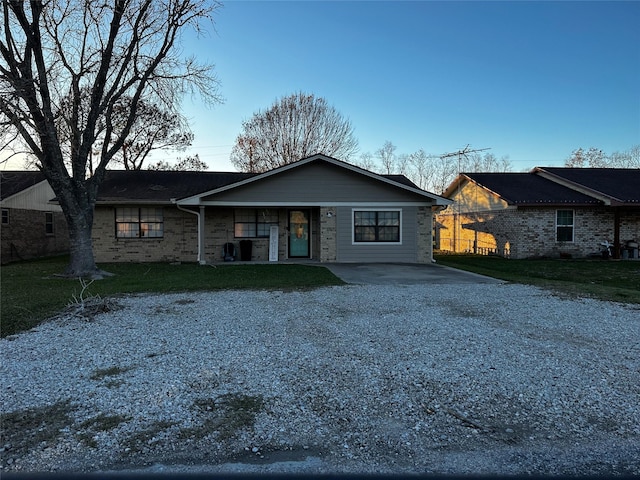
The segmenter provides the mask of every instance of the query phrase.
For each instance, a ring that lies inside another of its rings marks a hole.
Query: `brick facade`
[[[173,206],[164,206],[163,211],[164,233],[163,238],[116,238],[115,229],[115,207],[97,206],[94,212],[93,241],[95,258],[97,263],[116,262],[196,262],[198,258],[197,215],[180,210]],[[211,263],[223,261],[223,245],[229,241],[235,245],[238,260],[240,260],[240,238],[234,237],[234,209],[225,207],[209,207],[205,208],[204,262]],[[323,262],[336,262],[338,237],[336,207],[319,207],[310,209],[311,248],[311,258]],[[430,207],[420,207],[418,217],[418,263],[427,263],[432,260],[432,215]],[[278,259],[282,261],[288,258],[288,208],[279,208],[278,213],[279,227],[278,250]],[[251,238],[252,246],[251,261],[269,261],[269,238]]]
[[[455,208],[450,208],[436,216],[438,227],[436,247],[442,251],[481,253],[492,253],[513,258],[553,257],[570,256],[574,258],[586,257],[599,250],[600,243],[606,240],[613,244],[614,234],[614,210],[604,207],[561,207],[514,207],[492,211],[455,213]],[[620,239],[623,246],[628,241],[638,241],[640,237],[640,211],[620,210]],[[558,209],[574,211],[574,237],[572,242],[556,242],[556,213]]]
[[[198,253],[197,248],[197,221],[196,216],[179,210],[174,207],[163,207],[164,233],[163,238],[116,238],[115,231],[115,208],[98,206],[95,210],[92,236],[95,258],[97,263],[110,262],[196,262]]]
[[[1,250],[0,257],[3,264],[13,261],[67,253],[69,252],[69,240],[67,224],[63,214],[57,211],[47,212],[39,210],[32,210],[13,208],[8,208],[8,223],[0,225]],[[53,216],[53,233],[46,233],[46,214]]]
[[[419,207],[417,215],[417,263],[430,263],[433,256],[433,215],[431,207]]]
[[[162,238],[115,238],[115,207],[97,206],[94,212],[93,241],[95,258],[98,263],[113,262],[196,262],[198,257],[197,216],[170,206],[163,207],[164,234]],[[228,242],[235,244],[238,261],[240,257],[239,242],[244,239],[234,237],[234,209],[222,207],[206,207],[205,212],[204,260],[208,263],[223,261],[223,245]],[[336,260],[336,228],[335,215],[328,217],[327,212],[336,210],[329,208],[311,209],[311,257],[322,262],[331,262]],[[288,209],[282,207],[278,212],[279,227],[278,246],[278,260],[288,259]],[[250,238],[252,245],[251,261],[269,261],[269,238]]]
[[[319,256],[320,262],[336,262],[337,258],[337,217],[335,208],[321,207],[319,217],[320,231],[322,234],[320,252]]]

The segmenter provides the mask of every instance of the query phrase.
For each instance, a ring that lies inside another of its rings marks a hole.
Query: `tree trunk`
[[[74,278],[80,277],[85,278],[101,278],[107,273],[98,269],[96,265],[93,250],[92,237],[95,197],[95,190],[88,180],[75,182],[71,179],[66,181],[50,181],[61,206],[67,222],[70,244],[70,261],[62,275]]]
[[[68,224],[70,244],[70,259],[69,264],[65,270],[64,275],[70,277],[81,277],[85,278],[89,277],[94,278],[102,273],[98,269],[95,262],[92,243],[92,225],[83,220],[74,219],[70,221],[67,219]]]

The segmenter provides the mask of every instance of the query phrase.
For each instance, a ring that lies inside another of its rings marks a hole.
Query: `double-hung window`
[[[271,225],[278,225],[279,218],[277,210],[251,209],[236,209],[234,212],[234,236],[237,238],[264,238],[269,237],[270,229]]]
[[[4,225],[8,225],[9,223],[10,216],[9,215],[9,209],[7,208],[2,208],[1,211],[1,224]]]
[[[574,242],[574,210],[556,210],[556,242]]]
[[[54,216],[53,212],[45,212],[45,235],[49,236],[53,236],[54,234]]]
[[[354,243],[400,243],[401,219],[401,210],[353,210],[353,230],[354,234],[353,239]]]
[[[116,209],[116,238],[163,238],[163,212],[162,208],[134,208],[127,207]]]

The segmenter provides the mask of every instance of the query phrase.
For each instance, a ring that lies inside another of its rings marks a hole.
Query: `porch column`
[[[199,206],[198,225],[198,260],[200,265],[206,265],[205,240],[205,206]]]

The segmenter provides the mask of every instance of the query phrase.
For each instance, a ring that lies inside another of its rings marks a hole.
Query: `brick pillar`
[[[318,232],[320,244],[320,262],[337,262],[337,209],[334,207],[321,207],[320,210],[320,220],[319,218],[320,231]]]

